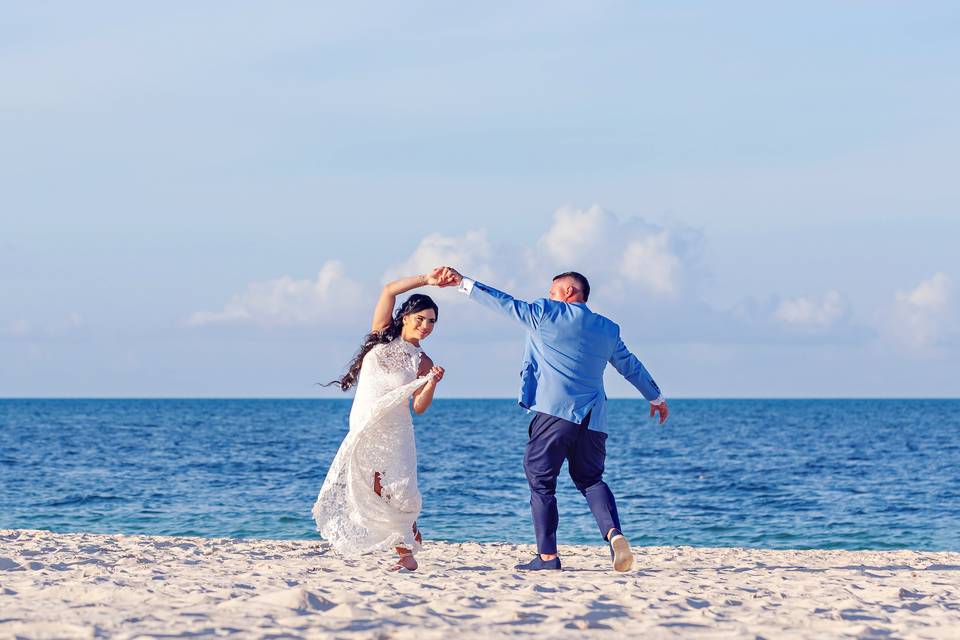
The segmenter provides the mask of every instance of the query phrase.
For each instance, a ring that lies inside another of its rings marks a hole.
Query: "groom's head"
[[[590,292],[590,286],[586,277],[577,272],[570,271],[558,275],[553,278],[553,282],[549,294],[550,299],[555,301],[572,303],[577,302],[587,302]]]

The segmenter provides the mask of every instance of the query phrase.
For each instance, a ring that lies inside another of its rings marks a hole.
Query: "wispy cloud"
[[[76,311],[72,311],[61,317],[49,319],[44,322],[33,322],[20,318],[0,324],[0,338],[11,340],[54,340],[74,336],[85,327],[86,323],[82,315]]]
[[[30,323],[23,319],[20,319],[9,322],[3,331],[3,335],[14,338],[26,337],[32,333],[32,327]]]
[[[835,291],[828,291],[821,300],[809,297],[800,297],[781,301],[774,312],[774,317],[777,321],[786,325],[818,328],[825,329],[834,325],[846,315],[846,305],[841,295]]]
[[[247,324],[265,327],[288,327],[338,324],[337,319],[367,301],[362,285],[348,276],[344,264],[332,259],[326,262],[321,268],[315,279],[297,279],[287,276],[249,284],[243,292],[236,294],[220,311],[199,311],[192,314],[185,323],[190,326],[237,324]]]

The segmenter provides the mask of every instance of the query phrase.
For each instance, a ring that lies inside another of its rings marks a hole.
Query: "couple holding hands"
[[[585,497],[604,540],[609,544],[613,569],[628,572],[634,560],[627,538],[623,535],[613,493],[602,478],[606,451],[606,400],[602,373],[609,363],[650,402],[650,416],[658,414],[661,425],[668,417],[668,408],[659,388],[639,359],[626,348],[617,324],[587,307],[591,285],[583,275],[573,271],[554,276],[548,296],[527,303],[463,275],[451,267],[438,267],[428,274],[404,278],[385,285],[374,311],[371,329],[343,377],[330,383],[345,391],[356,385],[348,432],[331,465],[312,512],[321,536],[343,555],[355,555],[393,547],[399,556],[391,570],[417,570],[415,554],[423,541],[416,524],[423,502],[417,486],[417,461],[411,409],[419,415],[428,409],[444,371],[422,351],[421,342],[433,333],[440,309],[428,295],[412,294],[394,311],[397,295],[423,286],[454,287],[471,299],[520,323],[526,330],[519,404],[533,414],[523,460],[528,483],[538,553],[531,561],[517,565],[517,570],[561,570],[556,539],[558,513],[555,492],[558,475],[565,459],[574,484]]]

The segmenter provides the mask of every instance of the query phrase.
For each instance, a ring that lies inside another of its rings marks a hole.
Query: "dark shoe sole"
[[[563,567],[542,567],[534,568],[518,565],[513,568],[519,571],[561,571]]]
[[[562,565],[558,562],[558,566],[554,567],[548,567],[542,566],[532,567],[527,564],[515,565],[514,569],[518,571],[562,571]]]

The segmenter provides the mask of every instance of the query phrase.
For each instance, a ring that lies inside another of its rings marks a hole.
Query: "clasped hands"
[[[444,266],[433,269],[426,277],[426,284],[433,286],[443,287],[458,286],[462,280],[462,275],[457,271],[451,267]]]

